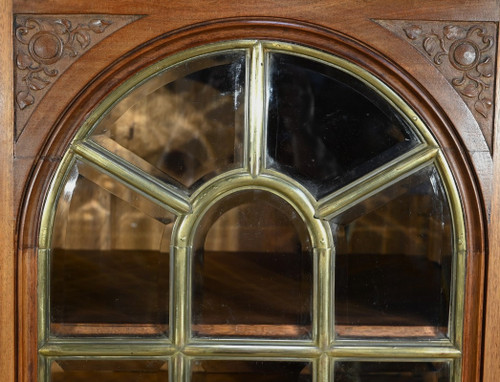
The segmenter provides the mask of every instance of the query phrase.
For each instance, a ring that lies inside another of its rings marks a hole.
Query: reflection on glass
[[[168,382],[168,362],[163,360],[122,360],[118,361],[114,360],[56,360],[51,363],[51,382],[89,382],[93,381],[98,382]]]
[[[355,337],[443,337],[447,335],[448,313],[450,308],[451,262],[453,248],[451,216],[446,196],[437,171],[434,167],[430,166],[402,180],[367,199],[336,217],[330,222],[336,243],[335,306],[336,332],[338,336]]]
[[[227,197],[211,208],[204,217],[196,234],[193,261],[193,333],[199,336],[275,337],[282,338],[309,338],[311,334],[313,279],[312,272],[313,262],[311,245],[303,221],[288,203],[268,192],[253,190],[236,193]]]
[[[449,364],[445,362],[369,362],[360,361],[358,362],[350,361],[335,362],[334,375],[334,381],[337,382],[449,382],[450,378],[450,371]]]
[[[269,112],[267,126],[267,135],[268,165],[286,173],[299,180],[317,197],[321,198],[395,158],[416,145],[418,140],[402,117],[381,96],[359,80],[333,67],[311,60],[291,55],[281,54],[270,54],[270,88],[268,92]]]
[[[174,216],[128,190],[109,177],[80,163],[73,171],[68,180],[58,203],[53,244],[50,263],[50,313],[52,334],[59,335],[157,335],[165,333],[168,322],[169,265],[169,242]]]
[[[192,377],[191,381],[196,382],[298,382],[308,382],[313,380],[312,375],[311,364],[306,362],[264,361],[246,361],[224,360],[204,360],[202,361],[194,361],[192,365]]]
[[[205,180],[232,167],[242,165],[242,151],[243,143],[246,69],[244,52],[237,51],[193,59],[176,66],[148,81],[115,106],[112,112],[100,122],[92,136],[95,141],[129,161],[168,182],[194,189],[196,183]],[[150,171],[151,165],[157,171]]]

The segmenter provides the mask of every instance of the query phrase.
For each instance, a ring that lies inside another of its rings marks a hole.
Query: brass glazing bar
[[[246,140],[247,144],[246,150],[248,159],[248,167],[252,176],[256,176],[260,173],[263,163],[264,120],[265,98],[265,75],[264,52],[262,44],[258,43],[252,48],[251,55],[251,60],[249,81],[250,81],[249,87],[250,91],[248,102],[249,107],[248,116],[248,125],[249,133]]]
[[[451,297],[449,337],[452,338],[456,346],[461,348],[463,340],[463,330],[465,290],[467,245],[466,244],[465,223],[460,198],[453,180],[453,175],[450,170],[442,153],[437,156],[437,167],[441,175],[447,195],[448,201],[450,207],[454,231],[454,257],[452,273]]]
[[[329,357],[324,352],[320,357],[319,361],[316,367],[316,381],[319,382],[328,382],[330,379],[330,368],[329,366],[330,362]]]
[[[48,315],[47,312],[49,304],[49,256],[50,250],[39,249],[38,252],[38,287],[37,291],[38,297],[38,343],[43,345],[48,337],[49,329]]]
[[[187,290],[188,290],[188,260],[189,252],[188,248],[182,247],[173,247],[174,264],[173,297],[170,310],[172,319],[172,336],[174,343],[177,347],[181,347],[186,343],[189,326],[189,298]]]
[[[177,349],[173,345],[167,344],[159,344],[157,340],[152,340],[148,342],[144,341],[136,343],[122,339],[118,340],[113,343],[100,343],[95,339],[77,342],[60,342],[56,343],[52,342],[42,346],[39,350],[40,354],[46,356],[103,356],[101,357],[118,356],[128,357],[133,356],[167,356],[175,353]]]
[[[350,207],[374,194],[384,188],[386,188],[403,178],[423,167],[434,160],[440,149],[433,147],[423,147],[421,146],[383,167],[375,174],[369,174],[363,177],[338,191],[319,201],[317,216],[323,219],[329,219],[345,211]]]
[[[51,380],[50,376],[50,372],[51,360],[39,355],[38,358],[38,380],[41,381],[49,381]]]
[[[189,380],[191,380],[186,378],[186,374],[190,371],[187,370],[188,364],[187,360],[185,358],[182,354],[178,353],[173,358],[171,364],[171,380],[175,382],[181,382]]]
[[[320,349],[326,349],[328,348],[331,336],[331,324],[333,320],[331,316],[331,299],[330,295],[331,285],[331,277],[333,264],[332,261],[332,251],[331,247],[326,249],[315,249],[318,260],[318,268],[316,271],[316,279],[318,280],[316,292],[318,296],[317,301],[317,310],[314,315],[318,321],[316,326],[318,329],[318,341]]]
[[[392,346],[364,346],[354,343],[349,346],[337,346],[329,350],[328,354],[333,357],[349,357],[372,358],[412,358],[416,359],[425,358],[461,358],[461,352],[455,348],[449,347],[433,347],[415,344],[411,346],[402,346],[395,344]]]
[[[254,344],[226,344],[219,342],[211,344],[206,343],[200,344],[192,344],[188,345],[183,349],[183,353],[189,356],[196,356],[200,357],[207,356],[241,356],[264,357],[282,357],[293,358],[297,357],[312,358],[318,357],[322,354],[321,350],[314,346],[303,345],[267,344],[266,345]]]
[[[191,207],[188,200],[167,185],[120,158],[104,148],[91,141],[81,142],[82,143],[73,144],[72,148],[78,155],[98,168],[121,181],[133,189],[162,207],[167,209],[177,214],[190,212]]]

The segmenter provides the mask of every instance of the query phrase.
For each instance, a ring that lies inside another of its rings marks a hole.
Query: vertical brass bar
[[[187,363],[188,363],[184,356],[180,353],[178,353],[171,359],[172,370],[170,374],[173,382],[181,382],[190,381],[186,372]]]
[[[49,264],[50,250],[43,249],[39,249],[37,262],[38,270],[38,287],[37,291],[38,297],[38,343],[39,347],[45,343],[48,337],[50,328],[50,320],[48,320],[49,300]]]
[[[249,132],[246,141],[246,149],[248,160],[248,168],[252,176],[258,176],[261,170],[263,163],[264,118],[265,98],[265,53],[262,44],[256,44],[252,49],[251,54],[250,77],[250,92],[248,101],[249,113]]]
[[[173,277],[172,310],[172,324],[171,322],[172,337],[174,344],[177,348],[181,348],[185,345],[187,338],[187,332],[189,329],[188,322],[190,321],[188,314],[189,309],[188,304],[188,295],[187,266],[189,253],[187,248],[183,247],[173,247],[173,258],[174,266]]]
[[[52,359],[48,357],[45,357],[41,355],[39,355],[38,360],[38,380],[41,381],[48,382],[51,380],[50,371],[51,367],[50,367]]]
[[[330,379],[330,360],[327,354],[323,353],[317,361],[316,363],[315,361],[315,366],[316,370],[314,374],[316,382],[328,382]]]
[[[332,335],[330,332],[332,324],[331,310],[331,303],[332,299],[330,297],[331,284],[332,262],[332,249],[328,248],[322,249],[315,249],[318,260],[317,279],[317,291],[318,295],[317,302],[317,311],[314,313],[317,321],[318,335],[318,340],[319,348],[325,351],[329,346]]]

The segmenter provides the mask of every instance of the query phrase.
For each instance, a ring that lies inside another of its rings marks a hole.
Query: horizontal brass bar
[[[354,344],[346,346],[337,346],[329,350],[328,353],[331,357],[343,358],[348,357],[371,358],[410,358],[417,359],[424,358],[428,359],[433,358],[457,358],[461,357],[461,352],[455,348],[442,346],[443,347],[436,346],[414,345],[400,346],[396,345],[390,346],[362,346],[358,344]]]
[[[128,343],[122,343],[128,340],[117,339],[112,342],[101,343],[94,338],[91,340],[61,342],[52,341],[39,349],[40,354],[46,356],[101,356],[105,357],[114,356],[167,356],[177,353],[177,348],[169,344],[160,344],[156,341],[152,340],[150,342],[142,341],[136,344]]]
[[[299,358],[314,358],[319,357],[322,353],[320,349],[311,345],[290,345],[282,344],[278,345],[260,344],[236,344],[222,343],[219,341],[216,343],[206,343],[190,344],[183,349],[183,353],[188,356],[241,356],[264,357]]]
[[[177,214],[190,212],[191,208],[188,200],[167,185],[136,167],[125,161],[106,149],[91,141],[87,141],[78,143],[72,145],[74,152],[101,170],[116,178],[157,204]]]

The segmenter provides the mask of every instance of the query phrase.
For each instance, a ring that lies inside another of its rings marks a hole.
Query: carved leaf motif
[[[465,29],[461,27],[453,25],[449,25],[443,28],[443,32],[446,38],[450,40],[465,38],[467,33]]]
[[[56,23],[60,24],[65,27],[66,30],[71,30],[72,26],[71,22],[67,19],[60,19],[62,20],[57,20]]]
[[[470,98],[475,98],[479,93],[479,91],[477,85],[472,83],[470,83],[460,92],[464,95]]]
[[[439,44],[436,37],[435,36],[432,36],[425,38],[423,42],[423,46],[424,50],[428,53],[429,56],[432,56],[439,48]]]
[[[415,40],[420,36],[422,32],[422,28],[416,25],[414,25],[412,26],[404,29],[404,31],[409,39],[414,40]]]
[[[22,52],[18,54],[16,58],[16,64],[19,69],[24,70],[28,68],[33,64],[33,60],[26,54]]]
[[[105,31],[105,30],[111,23],[105,20],[95,19],[94,19],[90,21],[88,25],[91,30],[95,33],[101,33]]]
[[[492,101],[488,99],[482,99],[484,100],[480,100],[476,101],[474,106],[476,111],[486,118],[488,114],[488,110],[490,109],[492,105]]]
[[[89,46],[91,39],[90,41],[90,36],[87,32],[83,31],[79,31],[75,32],[75,39],[79,44],[82,49],[84,49]]]
[[[41,90],[45,88],[46,86],[50,84],[50,81],[47,80],[37,75],[32,75],[29,82],[29,88],[32,90]]]
[[[18,105],[21,110],[34,103],[35,99],[34,98],[29,92],[25,91],[20,91],[16,96],[16,101]]]
[[[477,67],[477,71],[485,77],[488,78],[493,76],[493,67],[492,62],[490,57],[487,57],[483,62],[479,63]]]

